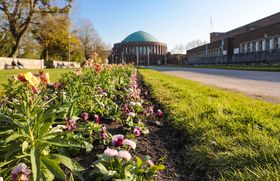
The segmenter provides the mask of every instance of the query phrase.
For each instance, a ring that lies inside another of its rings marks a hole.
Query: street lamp
[[[150,64],[150,47],[148,47],[147,50],[147,57],[148,55],[147,59],[148,57],[147,62],[147,66],[151,65]]]
[[[70,43],[71,35],[69,35],[68,38],[68,61],[70,64]]]

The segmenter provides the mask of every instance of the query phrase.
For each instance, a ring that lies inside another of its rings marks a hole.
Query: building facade
[[[218,32],[214,32],[210,34],[210,43],[187,51],[187,63],[190,64],[256,64],[260,63],[271,64],[276,64],[280,63],[280,12],[270,16],[246,25],[233,30],[229,31],[225,33]]]
[[[133,33],[126,37],[122,42],[114,44],[114,46],[112,50],[112,53],[109,60],[110,63],[132,63],[136,65],[153,65],[164,64],[166,63],[167,45],[164,43],[158,41],[155,37],[150,34],[143,31],[139,31],[134,33]]]

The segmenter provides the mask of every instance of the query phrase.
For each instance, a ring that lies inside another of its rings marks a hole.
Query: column
[[[274,49],[274,39],[272,37],[269,41],[269,48],[270,50]]]
[[[259,50],[259,41],[257,41],[256,44],[256,52],[260,51]]]
[[[265,47],[265,40],[263,40],[262,43],[262,51],[266,50]]]

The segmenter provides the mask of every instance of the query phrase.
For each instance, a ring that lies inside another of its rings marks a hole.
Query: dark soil
[[[149,155],[154,163],[158,164],[160,159],[165,166],[165,170],[161,171],[156,175],[155,180],[159,181],[196,180],[191,178],[191,174],[188,170],[185,163],[181,153],[183,151],[182,142],[182,134],[177,130],[173,129],[169,122],[167,118],[152,117],[142,121],[146,125],[150,132],[137,138],[137,145],[136,150],[131,154],[145,157],[143,156]],[[97,158],[96,154],[101,154],[106,148],[106,146],[96,144],[90,154],[86,153],[79,155],[76,159],[86,170],[83,174],[84,180],[92,180],[89,175],[90,171],[92,170],[91,166]],[[142,88],[142,92],[147,92],[141,96],[143,100],[144,98],[145,104],[143,105],[144,109],[146,106],[153,105],[155,110],[159,109],[163,110],[162,108],[151,96],[148,89],[139,80],[139,84]],[[125,134],[122,125],[114,122],[109,123],[111,124],[106,124],[108,130],[112,135],[119,134]],[[101,124],[104,122],[102,120]]]

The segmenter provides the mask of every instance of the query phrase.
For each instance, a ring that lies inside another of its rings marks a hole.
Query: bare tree
[[[186,53],[186,49],[187,50],[200,46],[207,44],[207,41],[203,40],[205,41],[203,41],[199,39],[195,39],[197,40],[193,40],[189,42],[186,44],[179,44],[175,45],[175,47],[170,51],[174,54],[184,54]]]
[[[98,45],[101,39],[100,38],[91,21],[87,19],[82,19],[76,24],[76,28],[74,28],[74,31],[77,35],[83,47],[84,51],[85,59],[87,59],[92,58],[93,52],[94,51],[95,51],[97,46],[95,45]]]
[[[0,0],[0,14],[1,16],[5,16],[8,23],[9,30],[11,34],[13,40],[13,44],[12,49],[10,56],[15,57],[17,56],[18,52],[18,48],[21,40],[24,35],[28,30],[31,24],[33,19],[36,14],[56,13],[58,13],[56,12],[63,13],[69,12],[70,9],[72,4],[72,0],[65,0],[65,4],[61,7],[55,4],[55,0]]]
[[[186,44],[185,49],[187,50],[198,47],[199,46],[201,46],[207,44],[207,41],[203,40],[203,41],[199,39],[195,39],[197,40],[193,40],[189,42]]]

